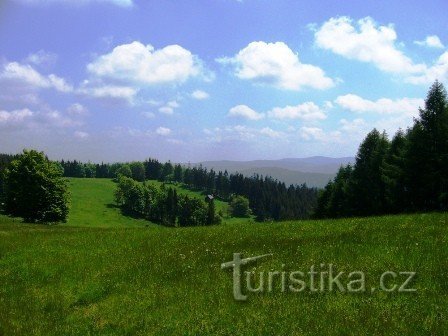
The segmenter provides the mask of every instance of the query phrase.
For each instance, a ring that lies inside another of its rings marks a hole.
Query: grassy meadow
[[[145,221],[124,217],[113,204],[113,181],[98,179],[70,179],[72,206],[68,223],[52,226],[24,224],[18,219],[0,216],[0,335],[327,335],[444,335],[448,329],[448,214],[442,213],[373,217],[369,218],[256,224],[250,219],[233,220],[214,227],[166,228]],[[241,252],[245,257],[270,253],[274,256],[247,268],[267,272],[273,270],[309,270],[311,265],[334,264],[339,271],[365,271],[368,289],[374,285],[384,271],[415,271],[418,275],[412,285],[418,291],[410,293],[385,292],[343,293],[281,292],[278,288],[269,293],[249,294],[248,302],[236,302],[232,295],[232,274],[230,270],[221,270],[220,264],[231,260],[234,252]]]

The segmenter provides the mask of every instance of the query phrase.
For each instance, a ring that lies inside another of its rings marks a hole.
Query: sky
[[[0,0],[0,153],[18,153],[24,148],[43,150],[50,158],[102,162],[141,160],[149,157],[177,162],[197,162],[207,160],[234,160],[275,159],[321,155],[335,157],[354,156],[362,139],[374,127],[392,136],[399,128],[406,129],[418,114],[430,86],[436,79],[446,84],[448,80],[448,4],[446,0],[411,1],[380,0],[310,1],[272,0]]]

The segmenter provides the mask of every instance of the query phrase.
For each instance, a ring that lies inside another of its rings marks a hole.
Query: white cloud
[[[86,5],[92,3],[108,3],[122,7],[132,7],[133,5],[133,0],[16,0],[16,1],[28,4],[37,5],[61,4],[78,5]]]
[[[200,90],[196,90],[191,94],[192,98],[196,99],[197,100],[204,100],[209,98],[209,94],[207,92]]]
[[[360,118],[357,118],[351,121],[345,119],[341,119],[339,122],[340,126],[341,124],[340,130],[344,132],[352,133],[367,132],[368,129],[370,125],[367,124],[364,119]]]
[[[171,134],[172,133],[171,129],[164,127],[158,127],[156,130],[156,134],[160,135],[161,136],[167,136]]]
[[[307,140],[324,140],[325,138],[325,133],[321,128],[313,127],[301,127],[299,131],[299,134],[302,139]]]
[[[88,109],[84,106],[82,104],[76,103],[74,104],[72,104],[67,110],[68,114],[76,116],[82,116],[88,114]]]
[[[232,64],[235,68],[235,75],[241,79],[252,80],[258,83],[269,84],[281,89],[296,90],[300,90],[306,87],[318,89],[326,89],[332,87],[335,83],[331,78],[327,77],[322,69],[313,65],[301,63],[297,53],[294,53],[284,42],[268,43],[261,41],[251,43],[231,58],[221,58],[216,61],[225,64]]]
[[[162,106],[164,107],[161,107],[157,110],[161,113],[170,115],[174,113],[174,109],[172,107],[166,106]]]
[[[180,104],[176,101],[170,101],[166,104],[168,107],[175,108],[179,108],[180,106]]]
[[[315,121],[322,120],[326,119],[326,114],[321,110],[319,106],[312,102],[307,102],[295,106],[277,107],[273,108],[272,110],[268,112],[268,116],[275,119],[299,119],[305,121]]]
[[[354,94],[348,94],[346,95],[337,97],[335,103],[341,107],[350,111],[360,113],[371,112],[381,114],[394,114],[417,115],[419,107],[424,105],[424,100],[415,98],[403,98],[394,100],[386,98],[382,98],[375,101],[368,100]]]
[[[69,92],[73,91],[73,87],[69,84],[64,79],[53,74],[46,76],[41,74],[28,64],[21,64],[17,62],[11,62],[3,65],[3,68],[0,73],[0,79],[10,81],[19,85],[25,85],[35,89],[48,88],[52,88],[58,91],[63,92]]]
[[[438,36],[434,35],[430,35],[432,36],[428,36],[422,41],[414,41],[415,44],[422,46],[426,46],[426,47],[442,49],[444,48],[444,46],[440,40]]]
[[[89,137],[89,134],[87,132],[79,131],[75,131],[74,134],[75,137],[79,139],[85,139]]]
[[[125,86],[105,85],[101,86],[91,87],[87,85],[83,85],[83,87],[77,91],[80,93],[94,98],[106,99],[119,100],[123,100],[132,103],[135,97],[138,92],[138,90],[132,87]]]
[[[200,60],[189,51],[178,45],[170,45],[156,51],[153,46],[149,45],[144,46],[141,42],[135,41],[129,44],[125,44],[115,47],[111,53],[100,56],[93,62],[87,65],[88,71],[96,76],[126,81],[134,83],[147,84],[182,83],[193,77],[206,76]]]
[[[283,133],[276,131],[268,127],[265,127],[260,130],[260,134],[264,135],[271,138],[278,138],[282,136],[283,134]]]
[[[230,109],[228,115],[232,117],[239,117],[244,118],[250,120],[259,120],[264,118],[264,114],[263,113],[259,113],[249,107],[245,105],[239,105]]]
[[[18,124],[28,119],[34,115],[34,113],[28,109],[22,109],[20,110],[15,110],[8,112],[9,111],[0,110],[0,126],[7,126],[13,124]]]
[[[431,67],[429,67],[423,72],[419,74],[413,75],[406,78],[406,81],[412,84],[422,84],[427,85],[433,83],[436,79],[441,81],[448,80],[448,52],[444,52]]]
[[[82,125],[81,121],[77,119],[73,119],[58,111],[47,108],[44,108],[40,110],[33,111],[27,108],[10,111],[0,110],[0,126],[8,130],[21,129],[31,129],[31,128],[39,130],[53,128],[62,128]]]
[[[374,64],[379,69],[386,72],[404,74],[409,74],[421,72],[425,70],[425,65],[421,64],[414,64],[410,58],[405,55],[398,48],[396,44],[397,35],[392,25],[384,26],[380,26],[369,17],[364,18],[358,21],[354,24],[351,18],[345,17],[332,18],[323,24],[315,33],[315,38],[317,46],[331,51],[346,58]]]
[[[55,63],[57,59],[57,55],[53,53],[47,52],[43,50],[39,50],[38,52],[29,54],[25,60],[27,63],[31,63],[36,65],[51,64]]]
[[[287,140],[287,135],[283,132],[278,131],[274,130],[269,127],[265,127],[260,129],[253,128],[242,125],[237,125],[231,126],[218,127],[211,129],[204,129],[203,131],[207,136],[206,141],[209,142],[221,143],[226,142],[245,141],[243,142],[264,141],[268,141],[269,144],[273,144],[270,139],[274,139],[283,141]]]
[[[173,114],[175,109],[180,107],[180,104],[176,101],[170,101],[165,104],[165,105],[158,108],[158,111],[161,113],[170,115]]]
[[[56,110],[49,110],[47,111],[41,111],[35,114],[36,118],[35,119],[36,123],[41,125],[44,127],[52,126],[53,127],[70,127],[82,125],[81,121],[70,118],[66,116],[62,113]]]

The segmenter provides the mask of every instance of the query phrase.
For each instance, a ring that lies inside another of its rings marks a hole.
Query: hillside
[[[335,174],[311,173],[306,173],[299,171],[295,171],[287,169],[275,167],[262,167],[258,168],[250,168],[237,171],[244,175],[249,177],[254,175],[269,176],[280,181],[285,183],[286,185],[305,184],[310,187],[314,187],[323,188],[327,184],[330,179],[334,178]]]
[[[218,170],[238,171],[251,168],[258,168],[262,167],[269,168],[279,168],[310,173],[335,174],[341,165],[345,165],[354,162],[354,157],[333,158],[321,156],[313,156],[315,157],[301,158],[288,158],[277,160],[264,160],[242,161],[206,161],[198,163],[203,165],[204,167],[211,168]]]
[[[305,158],[291,158],[276,160],[231,161],[205,161],[192,165],[202,165],[203,167],[217,171],[224,171],[226,170],[230,173],[238,172],[248,176],[256,174],[272,177],[287,184],[301,184],[305,183],[309,186],[314,187],[322,187],[326,185],[329,180],[333,178],[341,165],[355,162],[353,157],[334,158],[319,156]]]
[[[97,334],[120,335],[129,334],[156,335],[179,334],[187,335],[210,334],[231,335],[292,334],[314,335],[337,334],[367,335],[380,334],[444,334],[448,327],[448,289],[447,285],[448,253],[448,215],[444,213],[377,217],[358,219],[303,221],[263,224],[244,221],[212,227],[198,227],[175,229],[152,225],[145,227],[139,222],[122,216],[116,208],[108,206],[113,183],[106,180],[72,180],[73,205],[69,223],[53,226],[22,224],[19,220],[0,216],[0,334],[76,335]],[[333,292],[315,293],[308,291],[283,293],[277,285],[271,293],[250,294],[246,303],[235,302],[232,295],[232,272],[220,270],[221,263],[230,261],[234,252],[241,252],[244,257],[272,253],[272,257],[246,268],[252,271],[309,271],[311,265],[333,264],[340,271],[348,272],[358,270],[365,272],[369,291],[361,293]],[[412,285],[418,292],[406,293],[371,291],[384,271],[417,271],[417,277]]]
[[[119,208],[114,205],[114,196],[115,184],[111,179],[69,178],[71,198],[71,207],[68,221],[66,225],[82,227],[127,227],[144,226],[149,222],[139,219],[135,219],[123,216]]]
[[[71,198],[71,208],[68,222],[64,225],[83,227],[135,227],[151,225],[155,225],[145,220],[132,218],[121,214],[121,210],[115,206],[114,197],[114,193],[116,186],[112,180],[108,179],[86,178],[68,178],[70,186]],[[170,186],[176,188],[179,194],[185,194],[202,199],[205,198],[201,193],[185,189],[171,183]],[[223,215],[227,215],[228,203],[219,200],[215,200],[216,211],[222,211]],[[152,181],[146,182],[160,186],[162,182]],[[226,221],[235,221],[231,218],[225,218]]]

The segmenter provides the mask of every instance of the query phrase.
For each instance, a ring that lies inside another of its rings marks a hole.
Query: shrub
[[[238,195],[237,196],[233,196],[230,202],[230,211],[232,216],[235,217],[249,217],[250,215],[249,201],[246,197]]]

